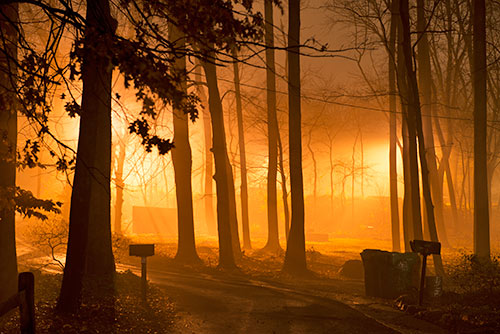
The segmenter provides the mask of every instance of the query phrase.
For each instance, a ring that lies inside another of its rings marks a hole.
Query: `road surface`
[[[242,275],[232,275],[221,273],[195,273],[172,268],[159,270],[148,270],[148,279],[162,288],[176,306],[177,315],[172,333],[183,334],[199,333],[210,334],[243,333],[247,334],[330,333],[443,333],[440,329],[394,310],[378,314],[373,308],[366,312],[362,312],[346,304],[356,304],[353,300],[341,302],[320,291],[314,291],[305,287],[274,282],[249,279]],[[134,267],[128,267],[136,271]]]

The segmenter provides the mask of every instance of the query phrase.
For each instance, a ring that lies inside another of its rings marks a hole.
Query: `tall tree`
[[[421,109],[416,72],[413,67],[413,59],[411,47],[409,16],[409,9],[408,0],[401,0],[400,5],[400,11],[401,15],[403,39],[402,48],[404,56],[406,70],[408,93],[407,97],[408,101],[408,112],[409,118],[408,127],[410,127],[410,122],[415,122],[414,126],[418,137],[418,147],[421,169],[422,185],[428,229],[429,234],[432,241],[438,241],[437,231],[435,223],[434,208],[431,196],[429,171],[426,158],[425,141],[423,130]],[[440,255],[433,256],[436,273],[440,276],[444,275],[443,267]],[[414,236],[417,240],[423,238],[420,224],[420,229],[417,234],[414,229]],[[420,194],[418,194],[418,199],[420,202]],[[418,227],[414,223],[414,228]]]
[[[490,236],[488,195],[487,172],[487,152],[486,147],[487,125],[487,101],[486,80],[487,76],[486,53],[486,11],[485,0],[475,0],[473,3],[473,62],[472,71],[474,102],[474,253],[481,259],[489,259],[490,255]]]
[[[198,65],[195,69],[195,79],[198,83],[197,87],[197,91],[202,107],[202,116],[204,135],[204,155],[205,159],[204,172],[204,204],[205,218],[208,234],[215,235],[217,230],[214,217],[213,202],[213,156],[211,151],[212,145],[212,140],[210,114],[207,99],[204,87],[201,83],[201,67]]]
[[[396,113],[397,111],[396,104],[396,47],[397,29],[399,18],[399,0],[391,0],[391,11],[390,32],[388,50],[389,94],[389,106],[390,110],[389,123],[390,132],[389,147],[389,168],[390,190],[391,220],[392,246],[393,251],[397,252],[401,251],[400,242],[399,205],[398,200],[397,177],[397,126]]]
[[[180,108],[174,106],[173,111],[174,148],[171,150],[173,164],[176,189],[178,233],[178,246],[177,253],[175,258],[181,262],[186,263],[196,263],[200,261],[196,251],[195,241],[192,194],[192,183],[191,179],[192,165],[192,154],[189,137],[188,115]],[[169,30],[169,39],[179,54],[176,55],[172,68],[174,77],[179,77],[179,89],[187,95],[186,55],[181,54],[185,52],[185,38],[182,32],[170,21],[168,28]]]
[[[283,201],[284,217],[285,232],[286,240],[288,240],[289,233],[290,227],[290,215],[288,202],[288,198],[287,183],[284,165],[283,151],[283,147],[279,129],[278,126],[278,137],[279,167],[281,178],[282,200]]]
[[[278,137],[277,132],[278,128],[276,108],[276,74],[274,45],[273,0],[265,0],[265,18],[266,72],[267,102],[268,157],[267,182],[267,208],[268,230],[268,239],[264,250],[271,252],[277,252],[281,249],[279,241],[277,198],[277,179],[278,157]]]
[[[403,112],[406,118],[405,122],[408,148],[407,154],[408,158],[408,180],[405,179],[405,187],[409,187],[408,192],[410,195],[409,215],[411,218],[411,236],[416,239],[423,240],[420,197],[419,174],[418,160],[417,135],[416,122],[417,124],[417,115],[418,95],[415,97],[415,88],[412,79],[413,67],[412,69],[411,39],[409,28],[409,12],[407,0],[400,0],[399,13],[400,13],[399,40],[398,58],[400,74],[398,80]]]
[[[289,0],[288,54],[288,58],[289,64],[288,68],[289,124],[289,146],[290,168],[291,200],[291,227],[287,244],[283,270],[290,273],[297,274],[303,274],[307,272],[307,267],[305,251],[305,223],[303,179],[302,168],[302,149],[301,126],[301,97],[300,74],[300,0]]]
[[[224,126],[223,111],[217,81],[217,75],[214,54],[211,54],[210,60],[204,61],[203,66],[205,71],[209,94],[209,108],[211,117],[212,133],[212,148],[215,164],[215,173],[214,178],[216,183],[217,199],[217,215],[219,246],[219,266],[226,269],[232,269],[236,267],[233,249],[233,243],[231,233],[232,226],[229,203],[230,199],[228,175],[230,172],[229,160],[228,158]]]
[[[0,131],[2,138],[0,142],[0,190],[2,199],[0,206],[0,300],[4,300],[17,292],[17,264],[15,238],[15,207],[12,202],[15,193],[16,179],[16,155],[17,133],[16,80],[17,47],[18,35],[18,3],[0,5]]]
[[[233,67],[235,91],[238,132],[238,143],[240,154],[240,173],[241,183],[240,190],[241,206],[242,224],[243,244],[243,248],[249,250],[252,248],[251,244],[249,224],[248,194],[247,166],[246,161],[245,136],[244,135],[243,119],[240,84],[239,67],[237,59],[237,53],[235,49],[233,49],[233,56],[234,60]]]
[[[443,199],[442,186],[439,181],[434,140],[432,121],[432,80],[429,45],[426,30],[427,21],[426,21],[424,0],[417,0],[417,21],[418,41],[417,45],[418,51],[417,55],[418,71],[418,82],[421,95],[421,103],[423,134],[425,138],[425,154],[429,172],[429,180],[432,196],[434,206],[435,218],[440,239],[443,244],[448,246],[448,240],[444,222],[443,209]],[[427,225],[427,235],[433,227],[428,226],[431,222],[426,219]]]
[[[79,307],[84,273],[97,274],[105,289],[112,288],[114,268],[114,261],[111,246],[110,210],[111,134],[111,89],[112,69],[110,58],[106,56],[110,39],[116,28],[116,22],[110,15],[109,1],[105,0],[87,1],[87,11],[82,63],[82,76],[83,88],[76,167],[71,202],[69,234],[66,261],[61,289],[57,307],[61,311],[75,311]]]
[[[120,235],[122,234],[122,212],[123,204],[124,200],[123,195],[125,185],[123,177],[123,172],[126,154],[126,143],[128,140],[128,131],[125,131],[123,135],[119,138],[118,147],[118,155],[115,160],[116,164],[115,175],[116,195],[115,202],[114,227],[114,233]]]

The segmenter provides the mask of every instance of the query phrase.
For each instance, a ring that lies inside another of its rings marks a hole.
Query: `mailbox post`
[[[147,257],[154,255],[154,244],[133,244],[129,246],[129,256],[136,256],[141,257],[141,287],[142,297],[143,301],[146,301],[147,287]]]
[[[421,306],[423,302],[424,289],[424,285],[426,272],[426,260],[428,255],[436,254],[436,255],[440,254],[441,246],[440,242],[435,242],[420,240],[414,240],[410,241],[410,245],[413,252],[417,252],[423,256],[422,268],[420,285],[419,298],[419,306]]]

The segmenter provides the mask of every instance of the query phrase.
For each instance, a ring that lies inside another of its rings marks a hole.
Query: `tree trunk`
[[[443,198],[442,187],[439,181],[433,132],[432,125],[432,93],[431,89],[432,85],[432,79],[429,46],[426,32],[425,34],[426,24],[424,0],[417,0],[417,23],[418,37],[419,41],[417,45],[418,49],[417,57],[418,67],[418,82],[421,89],[422,103],[421,109],[422,111],[423,135],[425,139],[425,156],[428,163],[429,171],[429,179],[431,188],[433,204],[435,205],[435,218],[440,239],[444,246],[449,246],[447,235],[444,222],[443,209]],[[436,227],[428,227],[428,231]],[[431,223],[427,219],[427,224]]]
[[[79,138],[77,153],[77,158],[71,202],[68,245],[62,285],[57,307],[59,311],[74,312],[79,307],[84,273],[99,275],[100,286],[109,293],[113,288],[114,262],[111,245],[110,209],[111,115],[111,89],[112,69],[109,59],[98,55],[93,48],[107,49],[109,34],[113,34],[117,23],[110,17],[109,3],[105,0],[87,2],[87,25],[84,44],[86,49],[82,65],[82,76],[83,88]]]
[[[211,151],[212,141],[211,124],[209,107],[208,105],[204,87],[200,83],[197,86],[197,92],[202,104],[202,115],[204,134],[205,161],[204,196],[204,205],[205,217],[207,228],[208,235],[216,235],[217,230],[214,217],[213,200],[213,156]],[[196,81],[201,82],[201,76],[199,68],[198,66],[195,71],[195,75]]]
[[[486,79],[487,74],[486,59],[486,25],[485,27],[486,15],[485,0],[477,0],[473,2],[473,62],[472,71],[474,102],[474,251],[475,255],[484,260],[490,259],[490,234],[488,202],[486,138],[487,134],[487,102]]]
[[[229,206],[231,229],[231,234],[232,244],[234,256],[238,259],[242,257],[241,247],[239,237],[237,213],[236,202],[236,195],[234,181],[233,170],[228,155],[226,155],[228,185],[229,197]]]
[[[246,158],[245,139],[244,134],[243,119],[241,98],[239,72],[236,50],[233,50],[233,55],[235,62],[233,63],[234,73],[234,78],[236,101],[236,106],[238,130],[238,136],[240,155],[240,162],[241,184],[240,188],[242,221],[243,244],[243,248],[247,250],[252,250],[251,244],[249,224],[248,194],[248,186],[247,175]]]
[[[18,4],[0,5],[0,30],[2,38],[0,40],[0,132],[2,136],[0,143],[0,188],[3,203],[0,209],[0,302],[17,293],[17,264],[15,230],[15,205],[11,204],[15,193],[16,179],[16,156],[17,134],[17,112],[15,87],[17,79],[16,69],[18,32]]]
[[[219,266],[226,269],[232,269],[236,268],[232,244],[231,229],[232,228],[230,219],[228,175],[229,171],[223,115],[223,111],[217,81],[216,65],[210,61],[215,61],[212,54],[211,60],[203,62],[209,93],[209,108],[211,116],[211,121],[213,138],[212,147],[215,163],[215,173],[214,178],[216,182],[217,210],[218,235],[219,239]]]
[[[284,263],[283,271],[298,275],[307,273],[307,267],[305,249],[304,195],[303,188],[302,161],[301,118],[301,98],[300,75],[300,0],[289,0],[289,17],[288,52],[289,65],[288,69],[289,77],[288,85],[289,105],[289,136],[291,199],[291,205],[292,211],[290,235],[288,240]]]
[[[288,239],[290,227],[290,215],[288,201],[288,196],[286,176],[284,169],[284,165],[283,150],[279,128],[278,126],[277,132],[278,138],[279,160],[279,168],[281,177],[282,197],[283,203],[284,213],[285,235],[287,241]]]
[[[407,80],[409,89],[408,99],[409,97],[408,109],[412,119],[415,121],[416,133],[418,137],[418,149],[420,161],[422,177],[422,184],[424,200],[426,210],[429,234],[432,241],[438,241],[437,233],[434,214],[434,208],[431,196],[430,179],[427,163],[425,144],[425,139],[423,133],[422,116],[421,112],[419,94],[416,74],[413,68],[413,57],[411,51],[410,29],[409,18],[408,0],[401,0],[400,6],[402,25],[402,29],[404,37],[402,46],[405,60]],[[433,255],[435,269],[438,276],[444,276],[444,271],[440,255]],[[415,239],[422,239],[423,236],[415,234]]]
[[[270,0],[265,0],[265,17],[266,69],[267,95],[267,118],[268,140],[268,158],[267,181],[267,209],[268,231],[268,239],[264,250],[275,253],[281,249],[279,242],[277,199],[277,170],[278,166],[277,131],[276,96],[276,81],[275,77],[276,71],[275,65],[273,21],[273,2]]]
[[[173,129],[174,133],[173,142],[175,146],[172,150],[172,159],[174,170],[174,174],[176,189],[178,234],[178,245],[177,252],[175,259],[183,263],[196,263],[201,262],[196,251],[194,227],[191,172],[192,172],[192,153],[189,138],[188,116],[182,109],[173,108]],[[186,57],[182,55],[176,55],[172,68],[176,76],[181,78],[178,88],[187,93],[186,70]],[[176,49],[183,51],[185,48],[185,43],[184,36],[174,24],[170,23],[168,27],[169,31],[169,39]]]
[[[86,272],[89,281],[94,285],[95,279],[99,278],[99,291],[92,289],[92,293],[100,294],[102,293],[114,293],[114,280],[115,266],[112,248],[111,225],[111,192],[110,188],[111,178],[111,151],[112,135],[111,118],[112,68],[109,60],[101,59],[94,69],[96,73],[96,80],[102,80],[97,86],[100,90],[93,95],[102,101],[97,113],[97,135],[94,160],[89,166],[92,170],[91,191],[91,199],[89,223]],[[105,27],[106,34],[113,34],[116,29],[117,23],[110,15],[109,0],[100,0],[98,1],[89,1],[87,5],[92,12],[92,18],[88,18],[91,27]],[[104,51],[108,48],[106,41],[102,45]]]
[[[397,177],[397,149],[396,144],[397,140],[396,99],[396,39],[398,20],[399,4],[399,0],[392,0],[391,7],[391,16],[389,50],[389,62],[388,66],[389,70],[389,100],[390,114],[389,125],[390,129],[389,158],[390,193],[391,217],[392,247],[394,252],[400,252],[401,249],[400,244],[399,206],[398,200]]]
[[[127,129],[121,139],[119,137],[119,145],[118,143],[119,151],[116,163],[115,183],[116,187],[115,212],[114,219],[114,230],[115,234],[120,235],[122,234],[122,211],[124,199],[123,198],[124,186],[123,173],[124,165],[126,154],[126,144],[128,140],[128,132]]]
[[[404,106],[403,111],[406,111],[407,116],[406,124],[408,132],[408,153],[409,159],[408,161],[411,198],[411,209],[410,213],[412,218],[412,237],[416,239],[422,240],[423,238],[421,218],[421,214],[419,176],[417,144],[416,113],[414,95],[413,97],[414,88],[412,83],[408,66],[409,61],[411,66],[411,57],[409,24],[408,21],[409,17],[407,0],[400,0],[400,15],[401,19],[399,44],[400,50],[399,49],[398,61],[404,62],[399,68],[404,72],[400,75],[406,78],[398,82],[401,93],[401,99]]]
[[[411,213],[412,209],[412,202],[411,198],[412,194],[409,188],[410,188],[409,158],[408,145],[409,140],[408,135],[406,110],[405,112],[406,106],[402,106],[403,113],[402,118],[402,131],[403,147],[402,151],[403,169],[404,184],[403,205],[403,229],[404,251],[409,252],[411,251],[410,242],[413,238],[412,217]]]

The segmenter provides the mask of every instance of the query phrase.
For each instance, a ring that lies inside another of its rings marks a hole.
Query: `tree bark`
[[[202,115],[204,134],[205,162],[204,169],[205,167],[204,178],[204,203],[205,219],[207,227],[207,231],[209,235],[216,235],[217,231],[216,223],[214,218],[213,199],[213,156],[211,151],[212,145],[211,118],[204,87],[200,83],[197,86],[197,92],[201,101],[202,109]],[[199,68],[198,66],[195,70],[195,75],[196,81],[201,82],[201,76]]]
[[[12,201],[15,193],[16,179],[16,156],[17,134],[17,112],[15,87],[17,79],[16,73],[18,30],[18,4],[0,5],[0,29],[2,38],[0,40],[0,131],[2,138],[0,142],[0,190],[3,196],[2,200],[3,204],[0,208],[0,302],[17,293],[17,263],[15,229],[15,206]]]
[[[213,135],[212,147],[215,163],[215,173],[214,177],[216,184],[218,233],[219,241],[219,267],[227,269],[232,269],[236,268],[232,244],[229,199],[228,175],[229,171],[223,115],[223,111],[217,81],[216,65],[210,61],[216,61],[212,52],[210,60],[203,62],[209,93],[209,108],[211,116],[212,133]]]
[[[111,245],[110,210],[111,134],[111,89],[112,69],[109,58],[98,56],[93,48],[107,49],[108,37],[116,28],[116,22],[110,16],[109,4],[107,0],[87,1],[87,24],[84,44],[85,52],[82,65],[82,76],[83,88],[77,160],[71,201],[69,233],[66,262],[60,294],[57,307],[59,311],[74,312],[79,308],[84,274],[99,275],[100,286],[108,292],[113,289],[114,261]]]
[[[277,179],[278,157],[277,123],[276,104],[276,75],[274,47],[273,1],[269,0],[265,0],[265,17],[266,69],[267,101],[267,119],[268,141],[268,158],[267,181],[267,208],[268,230],[268,239],[264,250],[275,253],[281,249],[279,242],[277,199]]]
[[[174,176],[176,188],[177,212],[178,234],[178,245],[177,252],[175,259],[183,263],[199,263],[200,261],[196,251],[194,226],[191,176],[192,170],[192,154],[189,137],[188,115],[182,110],[178,108],[173,108],[173,125],[174,135],[173,142],[175,146],[172,150],[172,159],[174,170]],[[172,70],[180,79],[179,88],[187,94],[186,56],[182,55],[176,55],[172,68]],[[184,36],[174,24],[170,23],[168,27],[169,31],[169,39],[175,48],[181,52],[185,49],[185,41]]]
[[[391,5],[391,14],[390,33],[388,62],[389,76],[389,105],[390,111],[389,126],[390,130],[389,155],[389,167],[390,189],[391,221],[392,248],[395,253],[401,251],[400,242],[399,207],[398,199],[397,178],[397,149],[396,145],[397,139],[397,125],[396,114],[397,110],[396,103],[396,42],[399,7],[399,0],[392,0]]]
[[[473,3],[473,62],[472,71],[474,102],[474,251],[475,255],[484,260],[490,259],[490,234],[488,202],[487,167],[487,153],[486,148],[487,124],[487,102],[486,79],[487,74],[486,55],[486,11],[485,0],[475,0]]]
[[[118,146],[119,150],[118,156],[116,162],[115,182],[116,188],[115,210],[114,221],[114,230],[115,234],[120,235],[122,234],[122,212],[124,199],[123,198],[124,186],[123,173],[124,165],[126,154],[126,145],[128,134],[126,130],[123,136],[119,140]]]
[[[289,80],[288,84],[289,106],[289,142],[290,160],[291,206],[292,212],[290,233],[285,256],[283,271],[296,275],[306,274],[307,268],[305,249],[304,194],[303,190],[302,157],[301,120],[301,97],[300,74],[300,0],[289,0],[289,13],[288,56],[289,61],[288,74]]]
[[[288,200],[288,196],[286,176],[284,168],[283,148],[280,133],[278,126],[277,133],[278,137],[279,161],[279,167],[281,178],[282,197],[283,203],[284,213],[285,235],[287,241],[288,239],[290,228],[290,216]]]
[[[414,93],[415,92],[411,78],[409,63],[411,67],[411,44],[409,28],[409,18],[408,3],[404,0],[400,0],[400,15],[401,19],[400,50],[402,54],[397,58],[403,62],[400,68],[404,71],[402,74],[406,79],[399,83],[399,87],[402,92],[401,96],[407,115],[406,124],[408,131],[409,176],[411,197],[412,236],[413,238],[421,240],[423,239],[421,216],[420,194],[418,161],[417,154],[417,133],[416,124],[417,120],[416,103]]]
[[[444,222],[443,209],[443,198],[442,187],[439,181],[432,125],[432,80],[429,45],[426,31],[426,24],[424,0],[417,0],[417,14],[418,46],[417,60],[419,68],[418,71],[418,83],[421,91],[422,101],[421,109],[422,115],[423,136],[425,139],[425,155],[429,171],[429,180],[433,203],[435,206],[435,218],[440,239],[444,246],[449,246],[447,235]],[[437,228],[428,226],[431,222],[427,221],[427,231]]]
[[[238,140],[240,155],[240,170],[241,184],[240,188],[241,204],[242,224],[243,244],[243,248],[247,250],[252,250],[250,235],[249,222],[248,195],[248,183],[247,178],[246,155],[242,108],[240,84],[239,70],[236,50],[233,50],[233,57],[235,61],[233,64],[234,72],[235,95],[236,99],[236,106],[238,130]]]
[[[417,80],[415,71],[413,68],[413,57],[411,51],[410,29],[409,18],[408,0],[401,0],[400,5],[402,25],[402,29],[404,37],[402,46],[405,60],[407,80],[409,89],[408,100],[408,109],[415,122],[416,133],[418,137],[418,149],[421,168],[423,193],[429,234],[432,241],[438,241],[437,233],[434,214],[434,208],[431,196],[429,168],[428,170],[425,144],[425,140],[423,132],[422,118]],[[444,271],[440,255],[433,255],[435,269],[438,276],[444,276]],[[419,230],[420,235],[415,234],[415,239],[424,239]]]

